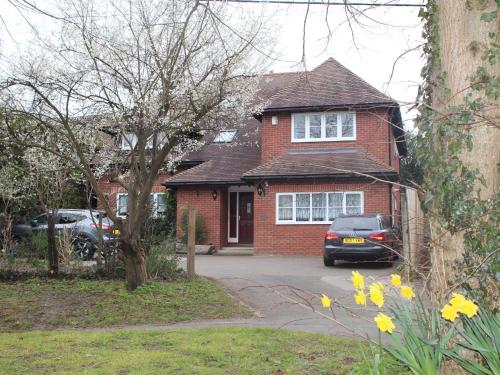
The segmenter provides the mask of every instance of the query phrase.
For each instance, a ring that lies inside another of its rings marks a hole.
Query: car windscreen
[[[345,218],[336,218],[332,224],[331,229],[340,231],[345,230],[351,231],[356,230],[379,230],[379,225],[377,217],[347,217]]]

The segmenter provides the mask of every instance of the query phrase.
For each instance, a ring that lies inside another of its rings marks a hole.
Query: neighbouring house
[[[399,158],[407,155],[399,104],[377,90],[333,59],[329,59],[312,71],[304,72],[267,74],[262,77],[257,95],[265,103],[263,111],[250,117],[242,124],[227,125],[217,134],[208,135],[206,145],[184,158],[174,176],[160,176],[154,194],[162,191],[161,184],[176,194],[178,223],[184,207],[193,206],[204,219],[207,235],[206,242],[218,249],[228,246],[243,245],[252,246],[256,254],[321,255],[324,235],[331,221],[343,214],[383,213],[391,217],[394,224],[398,222],[400,209],[399,178]],[[119,212],[124,207],[126,198],[111,185]]]

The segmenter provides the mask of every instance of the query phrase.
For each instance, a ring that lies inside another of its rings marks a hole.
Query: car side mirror
[[[38,224],[36,220],[30,220],[30,224],[32,227],[36,227]]]

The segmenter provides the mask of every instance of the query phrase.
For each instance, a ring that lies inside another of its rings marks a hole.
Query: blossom
[[[452,305],[448,304],[446,304],[441,311],[441,314],[444,319],[448,320],[453,322],[458,316],[458,311]]]
[[[359,305],[366,305],[366,295],[363,290],[359,290],[354,294],[355,303]]]
[[[468,317],[471,318],[476,315],[478,310],[478,306],[472,301],[466,298],[462,294],[453,293],[451,300],[450,298],[450,303],[455,309],[457,311],[464,314]]]
[[[459,312],[463,313],[464,314],[469,318],[471,318],[476,315],[478,310],[478,306],[472,301],[470,300],[466,300],[461,306],[459,310]]]
[[[321,301],[323,308],[327,309],[330,308],[331,303],[332,299],[323,294],[321,300]]]
[[[401,296],[402,296],[408,300],[410,300],[415,297],[415,294],[412,288],[408,286],[402,286],[401,289]]]
[[[357,271],[352,271],[352,278],[351,278],[353,285],[355,289],[364,289],[364,277]]]
[[[374,283],[370,285],[369,291],[370,295],[370,299],[376,306],[381,307],[384,305],[384,301],[383,288],[380,283]]]
[[[391,277],[391,282],[393,286],[397,287],[401,286],[401,276],[396,274],[392,274]]]
[[[451,307],[452,305],[455,309],[459,310],[460,306],[466,301],[466,299],[463,295],[455,293],[453,293],[451,298],[450,301]]]
[[[385,332],[392,333],[393,329],[395,329],[395,327],[390,317],[382,313],[378,313],[378,315],[373,319],[376,323],[378,328],[381,332]]]

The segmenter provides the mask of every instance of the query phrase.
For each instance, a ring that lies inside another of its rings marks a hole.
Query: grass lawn
[[[113,374],[260,374],[288,375],[293,374],[349,374],[353,368],[358,368],[357,374],[370,374],[367,362],[372,362],[363,352],[367,347],[357,341],[329,336],[271,329],[221,328],[215,329],[139,331],[85,332],[47,332],[0,333],[0,374]],[[394,368],[389,373],[394,375],[400,373]]]
[[[103,327],[126,324],[157,323],[170,323],[183,321],[251,316],[250,312],[225,292],[221,285],[209,279],[199,277],[189,280],[181,280],[173,282],[149,282],[131,293],[127,292],[123,281],[72,279],[74,280],[49,280],[36,278],[21,282],[0,282],[0,331],[12,331],[40,329],[97,327]]]

